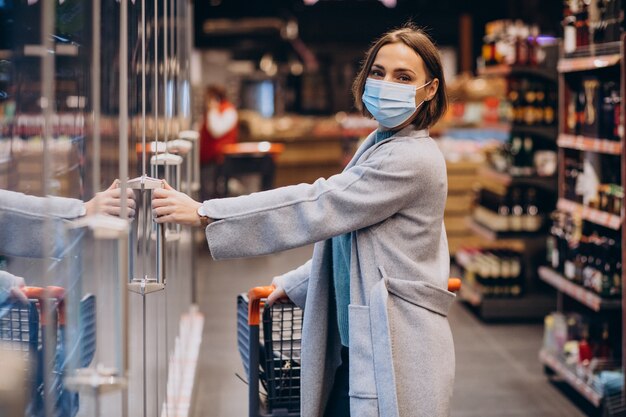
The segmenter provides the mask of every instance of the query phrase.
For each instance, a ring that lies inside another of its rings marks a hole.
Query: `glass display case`
[[[150,191],[161,186],[164,179],[193,195],[197,187],[197,140],[189,140],[190,118],[189,62],[191,47],[191,4],[186,0],[97,0],[33,1],[0,0],[0,368],[8,381],[0,389],[0,415],[49,416],[155,416],[189,401],[182,375],[188,375],[186,353],[201,332],[202,317],[193,309],[193,234],[189,227],[157,227],[152,218]],[[110,188],[119,189],[120,207],[110,211],[100,193]],[[135,201],[136,210],[126,207],[131,198]]]

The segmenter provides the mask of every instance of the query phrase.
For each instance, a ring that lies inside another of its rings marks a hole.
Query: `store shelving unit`
[[[489,225],[480,222],[471,215],[464,219],[468,228],[485,242],[484,247],[495,248],[507,248],[520,252],[522,258],[524,290],[523,295],[516,297],[484,297],[480,284],[465,280],[459,297],[472,307],[482,319],[492,321],[527,319],[540,319],[555,308],[554,296],[545,293],[537,277],[537,259],[545,247],[546,234],[544,229],[536,232],[506,232],[493,230]],[[510,187],[521,186],[530,186],[556,194],[557,188],[556,176],[550,177],[543,177],[536,175],[520,176],[498,171],[488,165],[483,165],[478,170],[479,183],[481,187],[502,196],[506,195]],[[526,66],[495,65],[479,69],[478,74],[485,77],[526,77],[543,80],[548,83],[557,83],[558,75],[554,68]],[[529,125],[521,123],[509,123],[507,131],[513,134],[529,135],[553,142],[555,146],[558,132],[557,126]],[[455,262],[463,269],[463,260],[455,256]],[[488,130],[489,126],[480,126]]]
[[[619,141],[576,135],[565,133],[565,91],[568,77],[580,77],[590,72],[616,66],[620,67],[621,98],[626,97],[625,78],[626,72],[623,59],[625,38],[623,35],[618,54],[616,48],[607,53],[608,47],[604,49],[603,54],[594,56],[580,56],[560,59],[557,67],[559,72],[559,133],[557,142],[559,155],[559,197],[557,205],[558,210],[576,214],[586,221],[612,229],[621,231],[622,251],[622,260],[626,259],[626,237],[624,233],[624,209],[620,215],[616,215],[582,205],[564,198],[563,180],[565,167],[564,162],[565,151],[571,149],[605,155],[616,155],[621,157],[621,183],[626,184],[624,137]],[[596,314],[620,315],[622,324],[621,333],[622,349],[620,359],[622,364],[626,364],[625,340],[626,318],[622,306],[626,300],[626,291],[618,298],[605,298],[569,280],[550,267],[541,266],[537,272],[543,281],[557,290],[557,304],[562,311],[565,296]],[[583,397],[596,407],[604,407],[605,399],[603,395],[578,376],[577,370],[568,365],[557,355],[544,349],[539,352],[539,361],[548,369],[578,392]],[[622,116],[626,107],[623,99],[620,108]],[[624,271],[622,271],[622,282],[624,282]],[[619,401],[623,402],[625,398],[621,397]]]

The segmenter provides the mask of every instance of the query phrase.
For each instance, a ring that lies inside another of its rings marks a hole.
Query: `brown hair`
[[[360,71],[354,81],[352,91],[356,108],[365,116],[372,117],[364,106],[362,99],[365,83],[369,75],[371,68],[379,50],[385,45],[395,43],[403,43],[415,51],[423,61],[428,82],[436,77],[440,82],[435,96],[422,104],[411,122],[418,129],[425,129],[433,125],[444,115],[448,105],[443,69],[438,50],[428,35],[412,23],[408,23],[401,28],[392,30],[386,33],[377,40],[373,44],[367,52]]]
[[[213,96],[217,98],[220,102],[222,102],[226,100],[226,92],[225,88],[219,85],[215,84],[211,84],[206,87],[205,93],[205,97]]]

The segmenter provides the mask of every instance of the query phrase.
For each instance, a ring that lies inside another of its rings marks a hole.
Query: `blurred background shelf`
[[[557,66],[558,71],[562,73],[584,71],[599,69],[617,65],[621,62],[621,56],[618,52],[613,54],[594,56],[567,58],[560,59]]]
[[[622,151],[622,143],[617,141],[609,140],[605,139],[593,138],[577,135],[565,134],[559,134],[557,143],[559,147],[600,153],[615,155],[620,155]]]
[[[500,172],[487,165],[483,165],[478,170],[478,174],[482,181],[492,181],[507,187],[509,186],[518,184],[523,185],[533,186],[556,191],[557,180],[556,176],[546,177],[536,176],[538,175],[530,176],[518,176],[512,175],[506,172]]]
[[[536,66],[508,65],[502,64],[498,65],[486,66],[478,69],[478,74],[482,76],[498,76],[503,77],[521,75],[544,78],[544,79],[556,81],[556,74],[553,69]]]
[[[539,277],[545,282],[584,305],[597,312],[605,310],[616,310],[621,309],[621,299],[606,299],[591,291],[569,280],[551,268],[543,266],[538,269]]]
[[[544,349],[542,349],[539,354],[539,358],[542,364],[551,369],[557,376],[561,378],[596,407],[600,407],[603,400],[603,396],[577,376],[575,372],[566,365],[558,358],[553,354]]]
[[[484,225],[472,217],[471,216],[466,218],[466,223],[471,230],[488,241],[492,242],[496,241],[507,240],[519,241],[534,240],[545,240],[546,233],[542,232],[503,232],[495,231]]]
[[[621,217],[610,213],[588,207],[582,205],[564,198],[560,198],[556,207],[560,210],[571,213],[577,213],[581,215],[583,219],[596,224],[615,230],[619,230],[622,225],[622,221]]]

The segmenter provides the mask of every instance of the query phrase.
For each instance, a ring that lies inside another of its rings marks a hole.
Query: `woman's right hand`
[[[119,186],[120,181],[116,179],[107,190],[98,193],[90,200],[84,203],[86,215],[93,215],[99,213],[115,216],[119,216],[121,212],[121,189]],[[134,198],[134,194],[132,189],[127,188],[126,191],[127,197],[126,201],[127,207],[127,213],[129,218],[134,218],[136,205]]]
[[[267,301],[269,307],[275,303],[282,303],[289,302],[289,299],[280,279],[274,278],[272,282],[272,287],[274,287],[273,292],[268,296]]]

